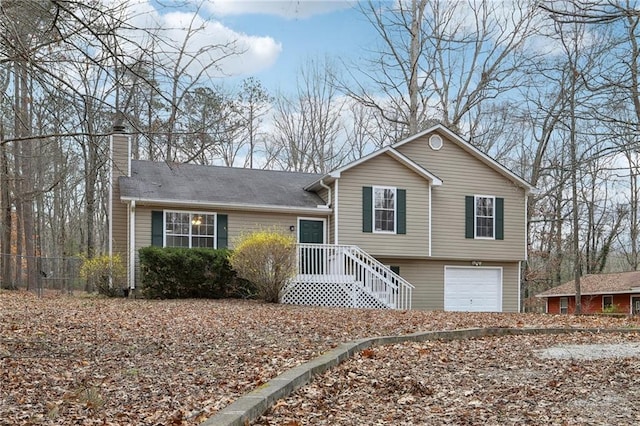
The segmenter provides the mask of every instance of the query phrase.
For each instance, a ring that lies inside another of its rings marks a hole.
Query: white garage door
[[[444,311],[490,312],[502,312],[502,268],[470,267],[461,267],[445,266],[444,299]]]

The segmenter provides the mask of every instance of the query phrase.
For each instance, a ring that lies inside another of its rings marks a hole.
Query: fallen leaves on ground
[[[254,425],[281,425],[291,421],[301,425],[421,425],[425,424],[476,425],[635,425],[640,423],[638,378],[640,374],[639,358],[611,358],[589,360],[550,358],[538,356],[543,349],[561,344],[581,345],[597,343],[603,345],[614,343],[637,344],[640,340],[639,333],[575,333],[556,336],[551,335],[496,337],[445,342],[434,341],[383,346],[375,349],[375,355],[360,353],[333,369],[315,378],[313,382],[280,401]]]
[[[229,300],[196,300],[158,301],[59,296],[38,298],[28,292],[0,292],[0,425],[65,425],[69,424],[100,425],[193,425],[201,422],[237,398],[290,368],[313,358],[345,341],[366,337],[474,327],[619,327],[640,325],[633,319],[511,314],[483,314],[360,310],[265,304],[253,301]],[[480,353],[494,354],[499,365],[502,357],[514,353],[469,347],[468,354],[464,341],[457,352],[451,349],[452,343],[438,344],[451,350],[436,351],[428,344],[416,345],[414,352],[430,366],[460,368],[459,354],[464,353],[472,360]],[[374,365],[389,378],[382,384],[396,382],[392,366],[407,366],[403,350],[390,348],[373,348],[357,359]],[[414,407],[426,394],[441,392],[431,378],[398,383],[400,395],[391,399],[399,407]],[[316,382],[332,383],[344,389],[361,387],[362,378],[359,370],[352,370],[344,383],[329,376]],[[481,397],[475,397],[465,406],[470,416],[485,405]],[[306,424],[313,421],[313,417],[283,419],[276,424]],[[494,346],[500,348],[518,337],[509,337]],[[277,408],[296,407],[295,399]],[[356,407],[365,407],[365,401],[356,401]],[[413,369],[402,376],[413,377]],[[433,406],[446,411],[447,406]]]

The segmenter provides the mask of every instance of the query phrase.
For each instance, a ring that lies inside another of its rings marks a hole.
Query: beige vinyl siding
[[[140,268],[139,249],[141,248],[150,246],[152,242],[151,211],[156,209],[140,206],[136,206],[135,219],[135,263],[135,283],[136,287],[140,287]]]
[[[383,263],[387,265],[399,266],[401,276],[415,286],[413,292],[412,309],[419,310],[444,310],[444,272],[445,266],[470,266],[469,262],[455,261],[417,260],[385,259],[378,259]],[[519,262],[502,263],[498,262],[483,262],[483,267],[503,267],[502,298],[502,312],[518,312]]]
[[[374,256],[428,256],[428,232],[429,228],[428,213],[429,182],[394,159],[384,153],[344,172],[338,181],[339,191],[339,243],[358,246]],[[380,186],[394,187],[406,190],[406,234],[366,233],[362,232],[362,189],[365,185],[371,187]]]
[[[254,212],[215,210],[189,209],[188,207],[180,208],[167,208],[161,207],[139,206],[136,210],[136,250],[151,245],[151,211],[161,211],[165,210],[180,211],[193,211],[215,213],[228,215],[228,239],[230,248],[232,248],[234,239],[244,233],[263,228],[269,228],[274,227],[286,234],[297,236],[298,227],[297,222],[299,217],[310,218],[326,219],[326,216],[303,215],[282,213]],[[290,226],[295,226],[295,232],[289,231]]]
[[[273,227],[282,231],[283,233],[297,236],[298,227],[297,222],[299,217],[325,219],[327,216],[300,215],[296,214],[252,212],[217,210],[205,210],[208,212],[228,215],[228,239],[230,248],[232,248],[234,240],[243,233],[262,228]],[[204,212],[202,209],[176,208],[175,207],[167,208],[156,206],[137,206],[136,211],[136,259],[137,283],[139,278],[139,264],[138,249],[151,245],[151,211],[173,210],[182,211],[197,211]],[[289,231],[290,226],[294,226],[295,232]]]
[[[443,185],[432,189],[432,257],[437,258],[494,260],[523,260],[525,255],[525,194],[523,189],[442,135],[444,140],[443,147],[438,151],[431,150],[428,144],[429,134],[397,148],[399,151],[443,180]],[[504,198],[504,240],[469,239],[465,238],[465,196],[484,195]]]

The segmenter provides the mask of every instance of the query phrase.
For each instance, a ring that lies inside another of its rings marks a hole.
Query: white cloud
[[[219,16],[239,15],[248,14],[257,14],[277,16],[288,19],[304,19],[316,15],[323,14],[352,7],[357,2],[353,0],[209,0],[205,5],[209,11]]]
[[[273,64],[282,50],[282,45],[270,37],[249,35],[241,32],[237,32],[217,21],[206,20],[199,16],[195,16],[188,12],[174,12],[161,15],[162,21],[162,35],[169,41],[167,46],[168,52],[172,57],[176,57],[183,43],[187,40],[187,50],[191,53],[198,52],[198,62],[204,66],[215,62],[222,72],[212,74],[214,76],[252,74],[267,68]],[[235,52],[229,56],[228,52]]]
[[[134,28],[143,28],[152,33],[158,34],[165,43],[160,47],[164,52],[165,59],[176,59],[186,40],[185,50],[190,54],[198,56],[198,60],[189,65],[188,70],[194,76],[203,68],[214,62],[220,70],[209,75],[213,77],[219,77],[227,75],[250,75],[271,67],[282,52],[282,45],[271,37],[250,35],[233,29],[214,19],[207,19],[202,14],[194,15],[193,11],[178,10],[174,8],[155,8],[149,0],[134,0],[128,3],[127,18],[129,24]],[[223,49],[213,48],[209,46],[224,46],[234,44],[234,50],[237,54],[227,55]],[[109,2],[114,0],[103,0]]]

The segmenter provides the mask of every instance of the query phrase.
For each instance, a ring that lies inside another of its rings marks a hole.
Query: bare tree
[[[181,127],[185,130],[182,135],[183,143],[181,149],[182,153],[180,160],[187,162],[193,162],[201,164],[213,164],[219,161],[228,166],[233,166],[244,142],[238,139],[240,124],[240,118],[233,100],[231,96],[220,88],[199,87],[188,93],[185,97]]]
[[[341,88],[349,95],[367,107],[375,109],[385,120],[401,125],[404,129],[404,135],[417,133],[425,120],[429,117],[427,108],[430,98],[429,76],[434,72],[434,65],[430,63],[426,47],[427,40],[422,23],[426,20],[425,10],[430,0],[412,0],[408,2],[397,2],[388,9],[373,1],[361,5],[361,11],[377,32],[382,46],[377,53],[377,57],[370,62],[368,69],[361,69],[357,72],[352,72],[349,79],[341,84]],[[371,81],[373,87],[368,87],[363,81]]]
[[[153,54],[159,59],[154,59],[154,63],[159,69],[157,78],[164,84],[168,86],[168,95],[166,96],[169,112],[167,116],[163,118],[163,131],[166,145],[165,160],[169,162],[176,160],[179,141],[177,140],[180,132],[185,130],[178,127],[181,120],[180,115],[184,106],[185,97],[196,88],[213,78],[216,74],[221,75],[220,63],[228,57],[239,54],[241,50],[234,39],[223,43],[213,43],[195,48],[191,46],[191,41],[204,31],[207,23],[199,14],[200,7],[199,5],[184,29],[183,39],[175,39],[165,36],[157,37]]]
[[[258,79],[251,77],[244,80],[239,94],[237,107],[241,118],[241,123],[242,133],[240,137],[245,139],[248,146],[248,151],[244,165],[245,167],[254,168],[254,158],[257,151],[257,146],[263,136],[260,129],[263,120],[269,109],[269,105],[272,99]]]
[[[5,213],[0,220],[3,228],[2,253],[26,256],[26,269],[17,266],[13,272],[3,264],[3,283],[10,286],[12,282],[20,283],[22,274],[26,271],[27,287],[34,288],[37,274],[35,258],[43,252],[41,243],[44,203],[43,197],[59,184],[59,175],[47,173],[48,162],[43,160],[53,138],[68,134],[78,134],[78,120],[72,123],[54,123],[55,109],[66,102],[76,102],[86,94],[73,73],[68,72],[70,66],[87,60],[110,75],[107,66],[94,59],[101,55],[113,57],[112,43],[107,42],[108,36],[117,36],[117,32],[125,26],[121,16],[124,6],[119,4],[111,6],[96,2],[33,0],[26,7],[23,1],[3,1],[0,10],[0,49],[2,56],[0,63],[4,86],[4,99],[11,99],[12,122],[7,121],[7,114],[3,115],[2,162],[4,184],[2,200]],[[83,133],[104,133],[102,129],[92,129]]]
[[[346,155],[343,142],[340,138],[342,127],[340,120],[340,114],[344,104],[339,98],[328,63],[309,61],[301,71],[296,96],[288,97],[282,94],[276,97],[275,104],[274,131],[272,135],[271,154],[280,167],[289,170],[317,172],[325,172],[342,163]]]
[[[405,134],[413,134],[430,124],[430,120],[437,120],[455,130],[468,135],[477,145],[486,142],[481,138],[485,130],[479,126],[485,113],[492,116],[494,109],[488,107],[493,100],[518,87],[520,83],[518,70],[527,59],[523,47],[534,30],[533,25],[538,10],[533,2],[524,0],[507,2],[485,1],[467,1],[413,0],[409,2],[398,2],[388,7],[372,1],[361,8],[379,35],[380,47],[374,52],[375,58],[365,70],[353,72],[343,88],[351,96],[367,106],[378,110],[384,118],[402,125]],[[355,84],[356,89],[349,88]]]

